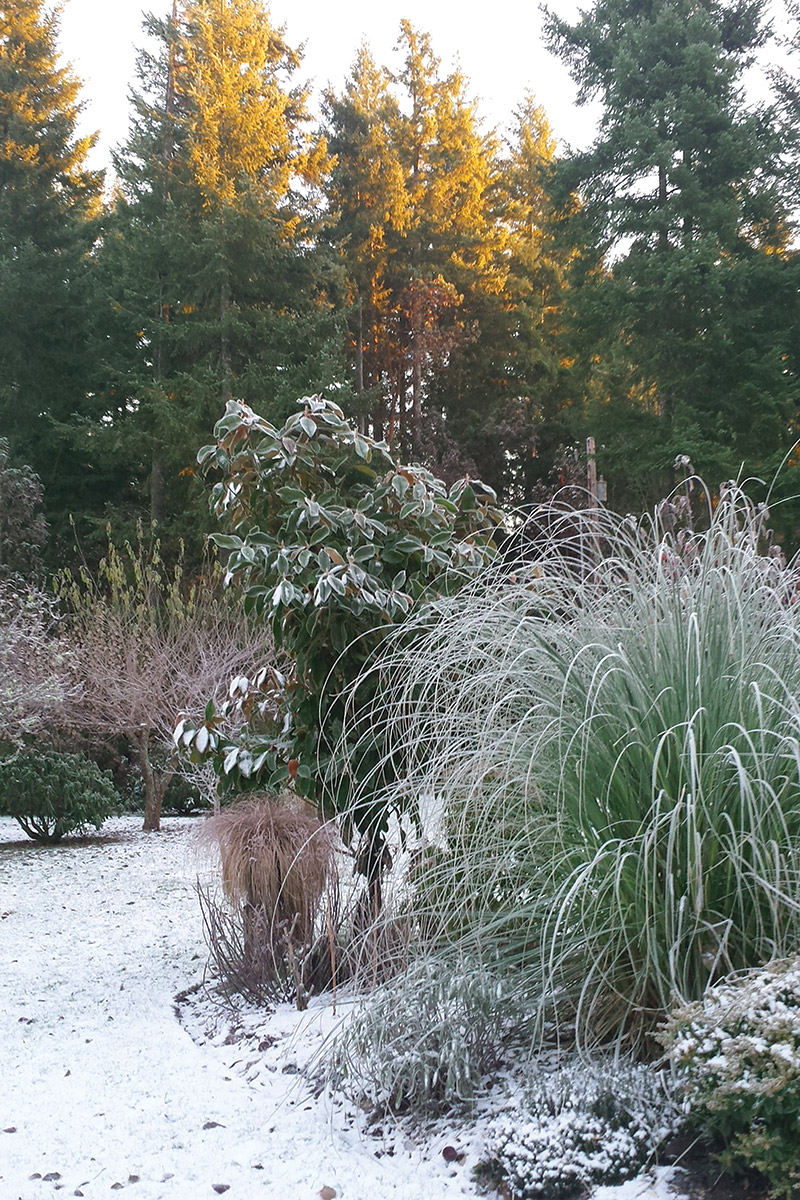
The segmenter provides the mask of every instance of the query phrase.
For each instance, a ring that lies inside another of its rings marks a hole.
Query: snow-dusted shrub
[[[83,832],[91,826],[98,830],[107,818],[119,810],[120,798],[111,781],[110,773],[101,771],[97,764],[80,755],[30,749],[21,752],[14,758],[0,767],[0,812],[13,817],[32,839],[47,843],[57,842],[67,834]]]
[[[334,1044],[328,1063],[328,1080],[332,1087],[344,1090],[357,1099],[385,1109],[436,1109],[472,1099],[486,1073],[492,1069],[513,1024],[515,1002],[510,988],[485,971],[440,965],[435,968],[421,961],[374,992],[352,1018]]]
[[[59,623],[57,607],[53,598],[34,588],[0,578],[0,741],[6,749],[18,748],[28,739],[41,735],[43,729],[61,722],[64,703],[74,694],[70,656],[56,635]],[[0,469],[2,465],[2,439],[0,439]]]
[[[677,1132],[683,1121],[683,1109],[670,1076],[647,1066],[599,1061],[570,1063],[551,1073],[538,1072],[531,1081],[523,1107],[500,1115],[490,1126],[485,1157],[478,1173],[498,1184],[504,1183],[514,1200],[542,1197],[569,1197],[593,1185],[618,1183],[639,1173],[656,1155],[660,1146]]]
[[[755,1168],[769,1180],[774,1196],[795,1196],[800,1190],[800,959],[778,961],[767,967],[721,983],[707,991],[702,1000],[680,1008],[671,1015],[660,1038],[671,1061],[685,1078],[693,1121],[727,1143],[721,1160],[729,1168]]]

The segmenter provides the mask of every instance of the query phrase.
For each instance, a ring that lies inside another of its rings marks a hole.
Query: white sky
[[[584,146],[590,139],[594,122],[589,111],[574,106],[574,88],[564,68],[541,44],[542,17],[536,0],[495,0],[489,7],[449,0],[403,0],[399,6],[374,0],[274,0],[270,7],[274,21],[286,27],[287,40],[294,48],[305,42],[302,76],[321,88],[330,83],[341,88],[361,40],[366,37],[378,62],[390,66],[396,61],[393,52],[401,18],[406,16],[416,28],[428,32],[445,71],[458,63],[471,82],[471,94],[479,99],[480,110],[489,125],[503,125],[529,88],[547,111],[553,130],[562,142]],[[166,14],[169,0],[64,0],[60,46],[85,86],[85,131],[100,131],[100,142],[94,156],[94,166],[106,165],[110,149],[125,138],[128,115],[127,94],[134,77],[136,50],[143,42],[141,23],[143,11]],[[574,0],[554,0],[554,7],[572,17],[578,6]]]

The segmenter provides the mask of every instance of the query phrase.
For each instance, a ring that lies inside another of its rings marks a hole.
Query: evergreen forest
[[[798,436],[798,256],[794,241],[800,184],[798,82],[790,68],[768,71],[770,91],[758,100],[744,86],[753,62],[769,63],[778,44],[765,0],[597,0],[571,23],[549,12],[544,36],[578,83],[579,100],[599,103],[598,133],[588,150],[560,150],[540,97],[523,95],[503,130],[487,127],[462,72],[445,70],[427,34],[402,20],[392,62],[378,63],[365,43],[355,48],[350,74],[313,109],[299,54],[259,0],[173,0],[171,11],[148,18],[131,95],[130,130],[105,176],[86,165],[93,139],[78,136],[82,84],[60,57],[58,12],[43,0],[5,0],[0,9],[0,426],[2,436],[3,556],[32,562],[43,544],[47,567],[69,560],[77,539],[91,560],[102,548],[109,522],[120,536],[154,520],[164,541],[199,547],[211,521],[195,457],[232,397],[280,426],[302,396],[321,393],[400,461],[419,463],[449,484],[467,474],[492,486],[504,506],[525,505],[585,475],[585,439],[594,437],[611,509],[640,512],[669,492],[687,459],[712,488],[727,478],[760,478],[783,500],[774,523],[793,548],[800,528]],[[796,62],[800,36],[783,27],[782,57]]]

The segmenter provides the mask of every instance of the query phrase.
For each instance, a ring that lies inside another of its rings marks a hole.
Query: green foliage
[[[359,1102],[388,1111],[435,1111],[473,1100],[488,1072],[497,1065],[509,1027],[513,1027],[517,1000],[509,980],[504,982],[463,963],[460,971],[453,963],[441,970],[419,962],[398,980],[391,980],[366,1000],[337,1037],[327,1063],[328,1080],[334,1088],[344,1090]]]
[[[756,1169],[770,1182],[772,1197],[795,1197],[800,1187],[800,1146],[796,1135],[800,1110],[800,964],[794,959],[772,963],[765,969],[728,979],[707,991],[702,999],[672,1012],[659,1038],[686,1083],[693,1125],[723,1140],[722,1163],[728,1170]]]
[[[57,9],[41,0],[7,0],[0,11],[0,316],[0,424],[15,458],[30,465],[44,484],[48,516],[62,526],[68,509],[92,496],[94,480],[86,441],[74,435],[81,418],[100,416],[93,390],[94,349],[91,328],[97,311],[92,283],[92,256],[97,237],[103,175],[87,168],[86,158],[94,138],[78,136],[80,81],[59,61]]]
[[[103,391],[110,419],[96,433],[101,458],[129,465],[116,503],[141,512],[142,498],[149,499],[149,517],[198,547],[209,523],[205,494],[194,474],[196,449],[207,437],[227,398],[234,393],[281,420],[297,394],[338,375],[338,319],[325,295],[331,265],[316,243],[317,178],[325,163],[324,146],[308,135],[305,95],[293,79],[300,61],[259,0],[200,1],[180,6],[176,20],[148,18],[149,50],[140,54],[131,135],[114,160],[120,184],[100,257],[107,302],[103,316],[109,349]]]
[[[367,416],[376,439],[385,438],[394,456],[424,463],[449,483],[478,462],[502,483],[506,474],[504,446],[491,453],[496,440],[485,437],[487,412],[518,399],[527,389],[526,368],[550,358],[538,326],[556,301],[530,253],[523,267],[519,241],[540,245],[537,226],[541,217],[540,193],[533,190],[513,214],[508,193],[517,183],[502,179],[500,148],[496,135],[483,129],[465,77],[458,70],[445,75],[428,36],[402,20],[397,47],[401,60],[393,73],[378,65],[362,44],[341,94],[330,90],[325,97],[326,132],[335,158],[326,188],[331,210],[329,235],[339,253],[346,275],[350,333],[348,359],[359,416]],[[543,138],[535,153],[553,154]],[[549,362],[542,370],[532,369],[537,379],[548,373]]]
[[[41,555],[47,533],[47,524],[41,512],[42,490],[40,480],[27,465],[15,467],[10,466],[8,440],[0,437],[0,575],[5,576],[9,574],[30,578],[35,576],[41,567]]]
[[[492,508],[493,494],[479,483],[465,480],[448,489],[421,467],[397,467],[384,444],[375,442],[348,424],[338,406],[317,396],[302,401],[302,409],[279,430],[243,404],[232,401],[216,428],[217,444],[202,449],[198,460],[225,473],[214,489],[215,510],[232,532],[215,536],[216,545],[229,552],[228,576],[245,586],[246,608],[271,624],[275,644],[290,654],[294,673],[286,688],[284,733],[276,740],[274,727],[262,737],[249,726],[225,733],[226,717],[252,714],[256,692],[245,679],[241,694],[221,714],[210,708],[201,730],[181,729],[184,742],[203,752],[210,744],[220,771],[236,789],[265,778],[273,788],[292,776],[300,794],[340,812],[349,809],[354,782],[369,779],[380,759],[381,729],[376,727],[369,745],[361,743],[358,756],[339,746],[349,688],[380,645],[387,629],[436,595],[451,591],[493,555],[492,531],[499,517]],[[387,814],[364,797],[353,819],[360,830],[383,831]]]
[[[601,1058],[566,1060],[533,1074],[519,1108],[504,1112],[490,1123],[483,1160],[477,1174],[509,1190],[515,1200],[534,1200],[538,1197],[575,1197],[598,1185],[612,1185],[639,1175],[646,1164],[653,1161],[661,1145],[677,1133],[684,1122],[680,1101],[671,1076],[646,1065]]]
[[[383,797],[389,807],[404,798],[440,797],[440,820],[427,830],[437,847],[410,885],[417,951],[441,958],[454,950],[478,967],[497,951],[538,1015],[588,1044],[610,1038],[641,1045],[677,997],[694,1000],[721,974],[763,963],[800,946],[800,813],[796,801],[800,780],[800,613],[795,603],[796,571],[762,552],[763,516],[735,490],[724,493],[704,533],[671,532],[666,516],[640,524],[586,513],[542,511],[529,531],[528,553],[436,605],[437,622],[412,617],[394,656],[383,653],[381,688],[345,738],[384,725],[389,760],[403,765],[403,776]]]
[[[98,830],[105,820],[119,810],[119,797],[111,781],[110,773],[102,772],[95,763],[80,755],[47,750],[25,749],[0,766],[0,811],[15,818],[29,837],[44,843],[53,843],[72,833],[83,833],[91,826]]]
[[[573,22],[549,14],[550,43],[569,68],[584,101],[591,99],[603,106],[596,141],[586,152],[572,154],[561,164],[562,186],[578,193],[582,203],[574,214],[575,237],[605,257],[605,267],[586,276],[573,273],[574,350],[584,383],[588,429],[610,453],[599,465],[616,485],[612,499],[617,506],[657,501],[676,453],[687,453],[707,479],[736,475],[744,461],[746,472],[771,477],[788,446],[796,389],[796,266],[787,252],[793,199],[786,193],[782,160],[790,147],[772,109],[747,103],[744,74],[767,36],[764,0],[718,0],[698,6],[686,0],[661,0],[645,5],[626,0],[598,0]]]

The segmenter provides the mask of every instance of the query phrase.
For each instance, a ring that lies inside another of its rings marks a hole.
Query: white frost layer
[[[444,1141],[418,1146],[404,1135],[384,1142],[363,1132],[361,1115],[313,1097],[298,1068],[310,1059],[334,1023],[327,1007],[299,1015],[286,1008],[254,1028],[254,1016],[224,1036],[229,1018],[195,996],[187,1014],[194,1040],[175,1017],[174,995],[202,979],[205,951],[194,883],[197,867],[192,845],[196,821],[169,818],[161,834],[142,834],[138,817],[110,820],[98,836],[53,847],[36,846],[11,819],[0,818],[0,1199],[37,1200],[57,1194],[107,1198],[121,1189],[137,1200],[203,1200],[224,1184],[229,1200],[310,1200],[327,1186],[342,1200],[442,1200],[479,1194],[471,1178],[472,1154],[458,1167],[448,1166],[440,1155]],[[655,1184],[644,1179],[596,1192],[596,1200],[668,1200],[667,1172],[660,1172]]]

